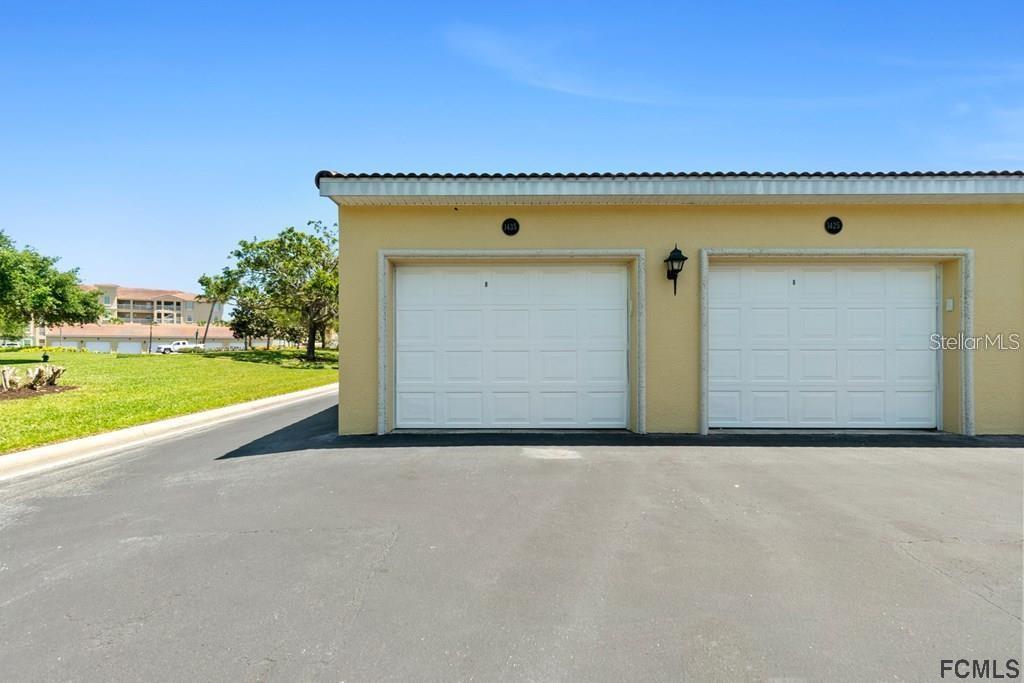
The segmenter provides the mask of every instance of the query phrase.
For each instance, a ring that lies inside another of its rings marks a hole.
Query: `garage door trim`
[[[708,400],[710,384],[709,371],[710,340],[709,335],[709,276],[711,259],[730,257],[748,258],[752,261],[760,258],[778,260],[790,259],[797,260],[813,258],[896,261],[910,259],[936,262],[952,260],[960,260],[961,267],[960,298],[961,330],[965,336],[973,336],[973,285],[974,255],[972,249],[860,249],[702,248],[699,255],[700,299],[700,434],[709,433],[709,413]],[[961,433],[975,435],[973,383],[973,351],[965,348],[962,359],[960,383]]]
[[[636,364],[636,370],[631,375],[631,391],[630,404],[635,410],[635,432],[646,433],[646,357],[645,282],[646,278],[645,251],[641,249],[563,249],[543,250],[379,250],[378,258],[378,435],[390,432],[393,413],[393,402],[390,390],[394,365],[392,357],[395,347],[389,316],[394,297],[395,267],[402,264],[428,265],[434,263],[450,262],[465,265],[501,262],[572,261],[599,263],[623,263],[635,267],[635,278],[631,275],[628,283],[631,295],[635,292],[636,307],[629,317],[628,323],[636,325],[637,348],[629,350],[630,365]]]

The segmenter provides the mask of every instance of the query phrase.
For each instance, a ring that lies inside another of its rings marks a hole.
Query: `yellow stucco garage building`
[[[934,429],[964,433],[1024,433],[1024,172],[921,173],[377,174],[318,173],[319,193],[338,203],[340,214],[340,431],[347,435],[399,429],[628,429],[639,432],[704,432],[717,429]]]

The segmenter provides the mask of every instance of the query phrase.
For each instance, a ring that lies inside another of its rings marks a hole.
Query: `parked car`
[[[182,352],[183,351],[204,350],[204,344],[198,343],[193,343],[183,340],[179,340],[170,343],[157,345],[154,349],[156,353],[166,354]]]
[[[21,348],[21,342],[14,340],[0,340],[0,349],[15,348]]]

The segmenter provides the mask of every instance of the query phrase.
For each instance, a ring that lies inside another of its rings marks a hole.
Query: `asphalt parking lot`
[[[1022,493],[1024,450],[1011,448],[814,448],[677,445],[495,445],[455,446],[341,443],[333,436],[333,401],[318,399],[58,471],[0,485],[0,669],[5,680],[722,680],[938,680],[941,659],[1020,659],[1022,634]]]

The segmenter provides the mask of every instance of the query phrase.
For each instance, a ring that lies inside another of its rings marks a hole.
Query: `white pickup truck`
[[[192,343],[184,340],[180,340],[165,344],[157,345],[154,350],[157,353],[165,354],[176,353],[181,351],[200,350],[204,350],[204,345],[200,343]]]

